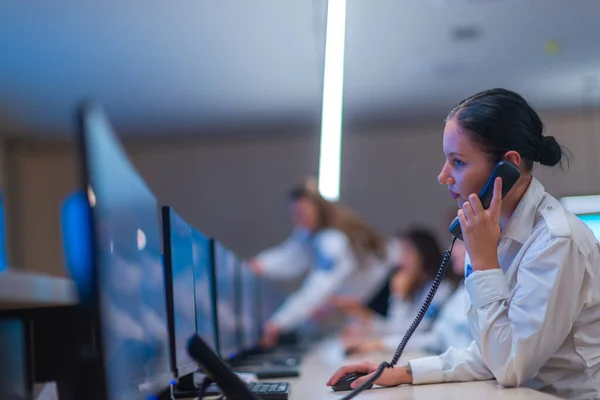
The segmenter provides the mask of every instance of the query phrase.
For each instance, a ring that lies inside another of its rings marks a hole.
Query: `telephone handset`
[[[206,380],[201,392],[202,395],[211,381],[216,382],[227,399],[238,400],[259,400],[248,388],[240,378],[233,372],[224,363],[204,341],[199,335],[195,334],[188,340],[187,348],[189,355],[197,362],[200,368],[210,380]]]
[[[484,187],[479,194],[480,199],[484,208],[487,209],[490,205],[493,196],[494,184],[496,178],[498,177],[502,178],[502,198],[504,198],[520,177],[520,171],[518,167],[509,161],[505,160],[502,160],[495,165],[490,177]],[[451,234],[458,239],[463,240],[463,237],[460,224],[458,217],[455,217],[451,224],[449,229]]]

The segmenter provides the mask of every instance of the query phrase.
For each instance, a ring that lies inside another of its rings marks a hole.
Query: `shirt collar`
[[[544,187],[539,180],[533,177],[527,189],[510,218],[506,228],[502,236],[509,238],[523,244],[532,233],[537,209],[545,193]]]

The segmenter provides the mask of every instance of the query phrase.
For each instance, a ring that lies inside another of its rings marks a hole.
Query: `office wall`
[[[127,147],[133,161],[162,203],[172,205],[194,225],[206,233],[219,238],[243,256],[247,256],[284,238],[291,228],[283,199],[289,186],[303,176],[317,173],[319,136],[314,131],[300,134],[261,138],[191,139],[158,143],[131,143]],[[437,121],[393,127],[383,127],[346,132],[343,144],[341,199],[355,209],[382,232],[389,234],[409,224],[420,223],[434,228],[441,238],[446,238],[448,214],[457,208],[445,188],[437,183],[436,178],[443,161],[441,141],[442,122]],[[18,261],[24,268],[43,271],[58,275],[64,274],[58,228],[58,212],[61,200],[77,185],[77,162],[70,146],[28,143],[17,147],[11,153],[20,176],[17,189],[20,200],[14,212],[20,228],[16,233]],[[594,136],[589,121],[578,114],[554,114],[544,115],[548,134],[553,135],[573,152],[576,158],[568,174],[541,168],[535,173],[555,196],[600,192],[600,170],[595,158],[600,152],[600,131]],[[596,126],[600,128],[600,116],[596,117]]]

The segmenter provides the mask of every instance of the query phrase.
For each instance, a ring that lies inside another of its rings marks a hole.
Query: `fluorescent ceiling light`
[[[346,0],[328,0],[326,37],[322,112],[321,135],[318,184],[321,195],[331,201],[338,201],[340,192],[340,178],[343,96],[343,81],[346,11]]]

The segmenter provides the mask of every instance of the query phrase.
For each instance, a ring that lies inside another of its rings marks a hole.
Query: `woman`
[[[464,308],[466,292],[462,281],[452,295],[447,300],[442,285],[437,292],[429,309],[440,307],[439,315],[433,322],[429,331],[423,332],[423,322],[426,326],[430,323],[426,318],[422,321],[414,335],[408,343],[404,350],[418,350],[437,354],[441,353],[450,347],[462,348],[468,346],[473,340],[469,330],[467,318],[464,314]],[[363,338],[353,338],[345,341],[346,354],[356,354],[374,351],[380,351],[384,350],[393,353],[401,341],[408,327],[412,322],[423,301],[415,304],[416,309],[409,318],[405,318],[402,325],[406,326],[402,331],[395,334],[388,334],[381,338],[367,341]],[[452,254],[452,272],[457,276],[464,275],[464,266],[466,250],[463,242],[457,241],[454,246]],[[429,284],[424,289],[424,296],[429,290]],[[438,298],[441,289],[442,298]]]
[[[443,145],[446,161],[438,178],[440,183],[448,186],[451,196],[459,202],[458,214],[467,250],[466,271],[474,271],[464,280],[469,302],[466,311],[474,341],[469,347],[461,350],[450,348],[443,355],[413,360],[403,367],[385,370],[376,383],[386,386],[409,384],[496,379],[503,386],[525,386],[572,399],[600,398],[600,246],[589,229],[577,218],[565,210],[558,201],[546,193],[542,184],[531,174],[534,161],[549,166],[561,164],[569,157],[553,137],[543,135],[543,125],[537,114],[520,95],[504,89],[493,89],[472,96],[458,104],[448,117],[443,136]],[[489,209],[483,209],[477,195],[487,180],[495,163],[504,158],[520,168],[521,176],[505,198],[501,199],[501,178],[495,181],[493,198]],[[341,368],[327,383],[332,384],[345,374],[355,371],[371,373],[377,366],[365,363]],[[354,388],[368,377],[363,377],[352,383]]]
[[[438,271],[443,254],[434,235],[427,229],[413,228],[397,236],[399,250],[398,269],[391,279],[390,286],[389,311],[385,321],[377,320],[371,336],[383,336],[390,335],[392,341],[407,331],[422,305]],[[427,331],[435,320],[441,307],[448,299],[455,287],[449,279],[445,279],[440,286],[436,295],[425,317],[418,328],[419,332]],[[351,354],[383,348],[383,339],[369,339],[363,334],[348,336],[345,341],[346,353]]]
[[[364,222],[342,205],[325,200],[318,192],[316,182],[312,180],[308,180],[290,192],[290,208],[295,229],[294,235],[280,246],[261,253],[249,264],[257,275],[283,279],[297,276],[309,269],[310,271],[299,290],[291,295],[267,322],[263,330],[262,346],[269,347],[275,344],[281,332],[289,331],[299,326],[325,305],[329,297],[334,294],[347,294],[361,300],[369,298],[386,275],[388,270],[386,260],[386,241]]]

